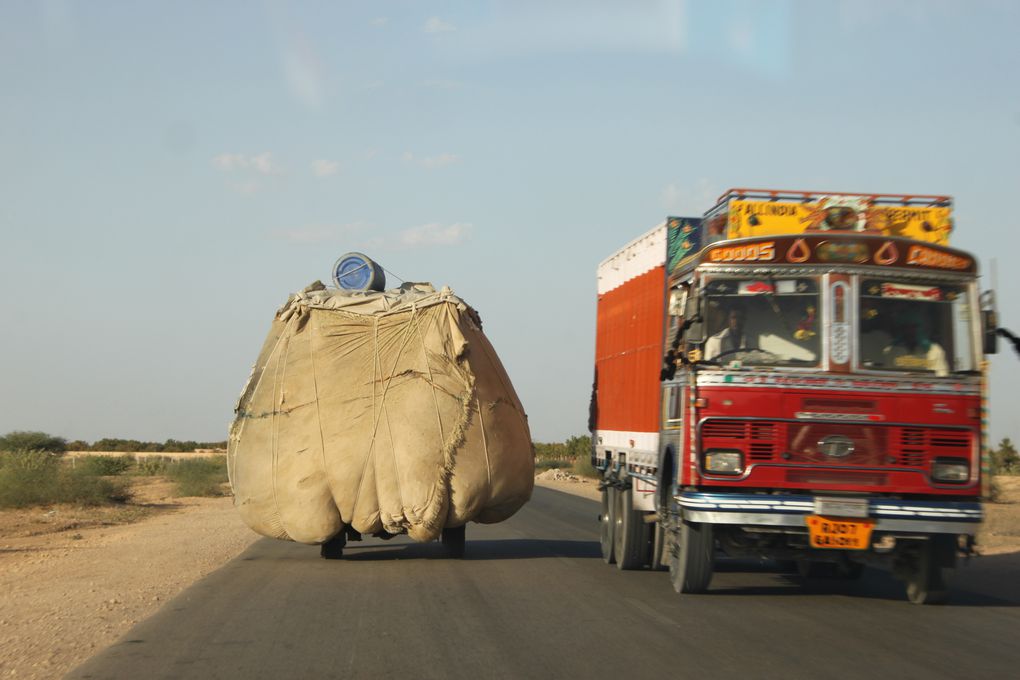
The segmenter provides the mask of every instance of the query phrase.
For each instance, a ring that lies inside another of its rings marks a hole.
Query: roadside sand
[[[170,498],[171,484],[144,484],[140,494],[147,502],[142,509],[148,516],[136,523],[103,527],[103,514],[64,507],[0,512],[0,678],[52,678],[61,676],[123,635],[136,623],[156,612],[162,604],[239,553],[258,537],[242,523],[229,498]]]

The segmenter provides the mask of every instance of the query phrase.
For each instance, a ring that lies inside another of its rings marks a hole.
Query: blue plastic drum
[[[355,252],[351,252],[341,256],[336,262],[333,268],[333,279],[338,288],[354,291],[381,291],[385,289],[385,273],[379,265],[363,254]]]

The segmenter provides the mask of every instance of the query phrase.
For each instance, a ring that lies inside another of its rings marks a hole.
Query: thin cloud
[[[456,223],[448,225],[444,225],[437,223],[430,223],[407,229],[397,234],[397,241],[400,246],[407,248],[435,246],[457,246],[467,241],[472,230],[472,225],[468,223]]]
[[[376,17],[371,20],[370,23],[372,26],[379,27],[383,27],[387,25],[389,21],[388,17]]]
[[[339,162],[325,159],[314,160],[312,164],[312,170],[314,175],[321,178],[333,176],[339,174],[340,170],[340,166]]]
[[[280,173],[280,167],[275,163],[271,152],[264,152],[252,156],[236,153],[222,153],[212,158],[213,165],[222,171],[229,172],[238,172],[249,171],[265,175],[276,174]]]
[[[461,161],[460,155],[449,153],[442,153],[435,156],[427,157],[416,157],[411,151],[405,151],[402,156],[403,161],[427,169],[435,169],[447,167]]]
[[[423,87],[444,90],[452,90],[464,87],[464,83],[459,81],[439,79],[429,79],[431,80],[426,80],[421,83]]]
[[[354,238],[368,230],[372,226],[364,222],[354,222],[346,224],[312,224],[296,227],[282,229],[270,234],[272,238],[302,245],[349,242]],[[353,244],[357,247],[361,247],[360,244]]]
[[[700,178],[692,184],[673,182],[665,186],[660,193],[660,200],[662,205],[670,214],[680,216],[695,216],[700,215],[713,206],[718,196],[722,193],[717,187],[715,183],[705,178]]]
[[[325,65],[319,57],[312,41],[302,33],[293,33],[284,37],[280,52],[281,66],[288,88],[295,99],[309,110],[321,110],[326,91],[326,80]]]
[[[425,23],[422,30],[426,33],[434,34],[439,33],[456,31],[457,30],[455,26],[442,20],[438,17],[430,17]]]

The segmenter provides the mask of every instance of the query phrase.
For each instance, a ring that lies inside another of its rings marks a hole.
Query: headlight
[[[740,474],[744,471],[741,451],[712,449],[707,451],[704,457],[705,469],[710,472],[720,474]]]
[[[966,459],[954,458],[939,458],[934,460],[932,467],[932,478],[937,481],[955,483],[967,482],[969,478],[969,464]]]

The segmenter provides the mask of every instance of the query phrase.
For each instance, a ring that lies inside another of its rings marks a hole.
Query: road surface
[[[961,570],[952,604],[942,607],[919,607],[906,602],[901,585],[883,572],[868,570],[858,583],[822,582],[808,586],[760,565],[751,572],[720,568],[707,595],[677,597],[664,572],[622,572],[600,561],[595,502],[537,487],[532,501],[510,521],[494,526],[469,525],[466,559],[446,560],[439,544],[420,545],[399,539],[348,544],[343,561],[321,560],[315,547],[264,539],[218,571],[188,589],[106,651],[69,674],[73,678],[519,678],[844,678],[1007,678],[1020,674],[1020,555],[981,557]]]

